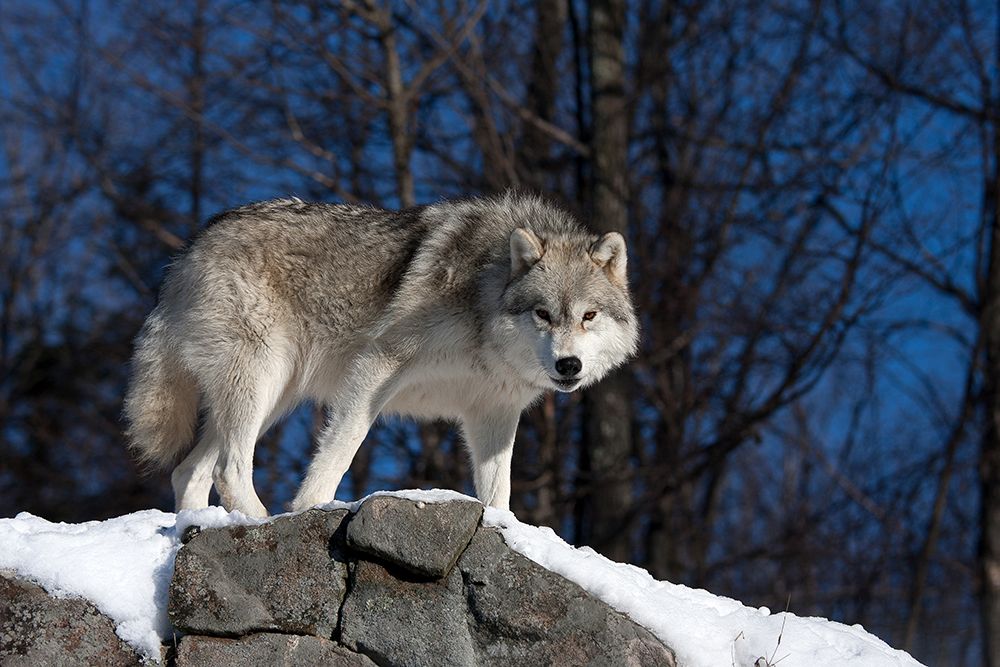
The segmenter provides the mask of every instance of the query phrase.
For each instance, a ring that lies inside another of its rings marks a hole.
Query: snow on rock
[[[779,663],[783,666],[830,666],[850,664],[867,667],[900,667],[921,665],[907,653],[894,649],[858,625],[850,626],[820,618],[801,618],[788,613],[771,614],[767,608],[753,609],[734,600],[684,586],[656,580],[646,570],[609,560],[589,548],[576,548],[566,543],[550,529],[520,523],[511,513],[487,507],[482,523],[500,528],[508,546],[544,567],[569,579],[648,629],[674,650],[679,664],[686,667],[751,666],[762,657],[769,664]]]
[[[680,665],[687,667],[730,665],[751,667],[761,656],[787,667],[853,664],[866,667],[891,667],[920,665],[906,653],[893,649],[858,626],[749,608],[736,601],[678,585],[654,580],[645,570],[610,561],[588,548],[573,548],[551,530],[519,523],[512,513],[487,508],[482,522],[500,529],[508,546],[546,568],[561,574],[650,630],[675,651]],[[51,595],[84,597],[115,622],[117,634],[149,659],[159,660],[160,644],[173,636],[166,611],[174,560],[185,530],[192,525],[208,528],[263,523],[240,514],[213,507],[174,514],[148,510],[103,521],[78,524],[53,523],[24,512],[11,519],[0,519],[0,568],[12,571],[43,586]],[[450,490],[391,492],[417,502],[437,503],[472,499]],[[364,499],[352,503],[332,502],[326,508],[356,511]]]
[[[117,635],[148,658],[159,659],[161,642],[172,636],[167,614],[167,597],[174,559],[185,526],[195,524],[207,527],[252,522],[240,513],[229,514],[219,507],[203,510],[182,512],[178,515],[154,510],[147,510],[111,519],[77,524],[53,523],[27,513],[21,513],[12,519],[0,519],[0,569],[7,569],[35,582],[56,597],[75,596],[87,599],[115,622]]]
[[[325,509],[346,509],[354,514],[368,498],[385,495],[408,499],[416,502],[435,503],[444,503],[452,501],[465,501],[480,502],[475,498],[452,490],[436,489],[428,490],[412,489],[411,490],[389,491],[377,491],[356,501],[335,501],[321,506]]]

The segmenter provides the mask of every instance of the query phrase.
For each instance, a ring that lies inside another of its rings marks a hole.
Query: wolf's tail
[[[132,361],[131,376],[124,404],[124,413],[128,426],[126,433],[130,449],[135,453],[140,462],[151,467],[164,467],[176,461],[192,442],[197,423],[199,400],[198,386],[194,377],[183,365],[169,344],[163,315],[157,307],[149,317],[138,337]]]

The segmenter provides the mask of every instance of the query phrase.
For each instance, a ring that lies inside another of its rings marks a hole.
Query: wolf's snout
[[[555,368],[558,373],[563,376],[575,376],[582,370],[582,362],[578,357],[572,356],[558,359],[555,363]]]

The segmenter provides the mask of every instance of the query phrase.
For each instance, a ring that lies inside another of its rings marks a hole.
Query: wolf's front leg
[[[376,355],[359,359],[336,399],[330,405],[326,424],[318,439],[317,450],[302,484],[291,505],[292,511],[299,511],[333,500],[340,482],[374,421],[392,395],[396,385],[396,373],[400,365]]]
[[[509,509],[510,490],[511,462],[514,443],[520,412],[512,410],[494,410],[487,413],[472,413],[464,416],[462,426],[468,446],[471,452],[474,471],[474,480],[477,496],[485,505],[505,510]]]
[[[309,466],[307,474],[290,507],[294,511],[300,511],[314,506],[332,501],[342,478],[363,441],[374,419],[366,408],[343,409],[337,406],[331,406],[326,424],[319,435],[316,454]]]

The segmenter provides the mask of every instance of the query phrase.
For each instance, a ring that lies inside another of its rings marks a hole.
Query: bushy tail
[[[131,376],[124,404],[124,414],[129,426],[126,433],[130,448],[141,462],[152,467],[164,467],[176,461],[189,447],[193,439],[197,423],[199,392],[195,378],[183,366],[168,344],[165,321],[157,308],[149,317],[139,335],[132,361]]]

